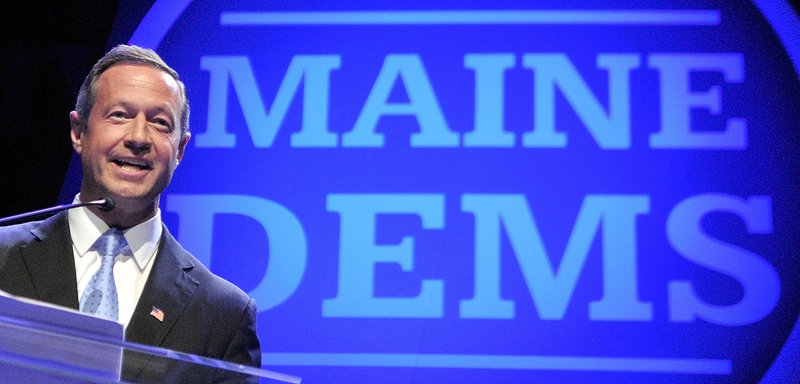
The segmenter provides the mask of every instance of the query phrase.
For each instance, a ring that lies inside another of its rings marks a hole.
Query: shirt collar
[[[132,255],[139,269],[143,270],[152,259],[158,246],[163,231],[160,216],[160,209],[156,209],[156,215],[148,220],[123,231],[124,236],[129,245],[128,250],[124,250],[123,254]],[[86,207],[72,208],[68,214],[70,232],[73,244],[79,256],[83,257],[91,248],[99,236],[109,228],[99,217]],[[80,202],[79,194],[75,197],[74,202]]]

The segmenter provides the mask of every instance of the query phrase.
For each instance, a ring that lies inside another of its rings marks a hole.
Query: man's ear
[[[71,128],[70,133],[72,144],[74,149],[76,153],[80,154],[82,149],[82,129],[83,125],[81,119],[76,111],[72,111],[69,115]]]
[[[179,164],[182,159],[183,158],[186,146],[191,136],[190,132],[186,132],[180,140],[178,148],[177,159]]]

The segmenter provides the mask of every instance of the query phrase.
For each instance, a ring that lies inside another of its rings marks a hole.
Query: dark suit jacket
[[[232,284],[214,275],[182,247],[165,228],[152,270],[126,331],[125,340],[252,366],[260,367],[260,345],[256,333],[256,309],[254,301]],[[75,267],[66,211],[43,221],[0,228],[0,289],[12,294],[76,309],[79,308]],[[160,361],[135,354],[126,354],[123,366],[123,380],[142,382],[202,382],[215,381],[214,373],[178,366],[167,360]],[[163,322],[150,315],[154,306],[164,312]]]

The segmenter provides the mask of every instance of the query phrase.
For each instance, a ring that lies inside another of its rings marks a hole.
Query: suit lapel
[[[157,346],[162,345],[163,341],[179,319],[184,309],[200,284],[188,274],[194,266],[185,251],[162,225],[164,231],[152,270],[126,331],[126,340],[135,343]],[[154,307],[163,312],[163,318],[159,319],[152,314]]]
[[[69,231],[68,218],[67,213],[61,213],[39,223],[32,228],[31,233],[36,239],[20,249],[21,256],[29,273],[39,300],[75,309],[79,307],[74,259]]]

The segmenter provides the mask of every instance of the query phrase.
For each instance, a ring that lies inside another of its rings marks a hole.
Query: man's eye
[[[170,130],[172,129],[171,125],[167,120],[163,119],[157,119],[156,118],[155,123],[164,128],[168,130]]]
[[[112,112],[110,116],[116,118],[123,118],[125,117],[125,113],[121,111],[114,111],[116,112]]]

